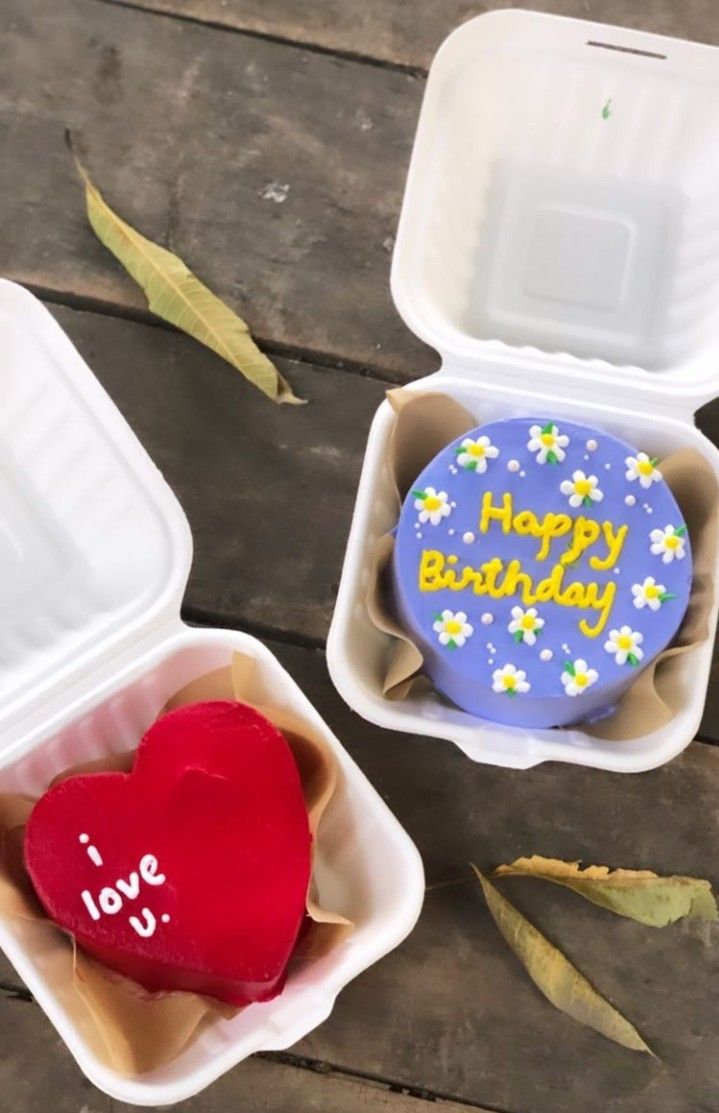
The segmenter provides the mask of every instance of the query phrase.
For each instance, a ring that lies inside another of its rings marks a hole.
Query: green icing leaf
[[[659,595],[659,599],[660,603],[676,598],[676,594],[671,592],[664,592]]]
[[[553,434],[554,424],[551,420],[541,428],[541,434]]]
[[[550,450],[547,455],[546,459],[548,463],[553,464],[558,464],[559,462],[558,458],[554,452]]]
[[[521,629],[516,631],[513,635],[515,642],[519,643],[523,641],[524,637],[523,631]]]
[[[684,523],[681,526],[674,529],[674,536],[684,536],[687,532],[687,527]]]
[[[423,500],[427,498],[426,492],[417,490],[411,490],[410,494],[414,497]]]
[[[629,653],[627,657],[627,661],[632,667],[636,667],[639,663],[639,660],[634,653]]]
[[[569,659],[564,662],[564,669],[569,675],[573,677],[576,675],[576,671],[574,665]]]

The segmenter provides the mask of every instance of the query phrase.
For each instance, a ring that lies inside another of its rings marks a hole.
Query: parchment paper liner
[[[663,727],[680,708],[674,677],[676,659],[709,637],[709,615],[714,601],[713,567],[717,542],[717,497],[719,490],[714,472],[701,454],[686,447],[661,460],[660,468],[682,511],[690,536],[693,561],[693,584],[687,613],[675,639],[638,677],[611,715],[594,723],[580,724],[587,735],[609,741],[629,741]],[[441,449],[479,423],[452,398],[437,392],[420,393],[397,388],[386,395],[397,415],[388,446],[388,462],[396,490],[398,515],[406,493],[419,474]],[[383,696],[398,701],[432,686],[422,673],[423,655],[397,621],[391,606],[391,568],[394,540],[390,533],[379,538],[372,559],[366,605],[372,623],[394,639],[383,681]]]
[[[0,917],[4,920],[21,919],[23,934],[30,933],[41,951],[46,977],[65,1007],[69,1009],[98,1058],[123,1074],[136,1075],[162,1066],[177,1056],[202,1026],[218,1017],[231,1018],[241,1010],[190,992],[152,993],[109,969],[74,946],[73,939],[50,922],[35,895],[22,861],[23,828],[36,800],[22,795],[0,795]],[[334,792],[338,775],[336,762],[323,737],[303,720],[291,713],[258,704],[253,699],[255,661],[250,657],[235,653],[232,665],[212,672],[191,682],[172,697],[162,711],[207,699],[237,699],[255,706],[282,731],[293,751],[300,775],[316,852],[321,817]],[[307,898],[307,912],[313,923],[301,935],[289,967],[316,958],[335,948],[353,929],[353,925],[341,915],[322,908],[313,875]],[[134,756],[133,751],[73,767],[55,778],[55,782],[73,774],[95,770],[130,770]]]

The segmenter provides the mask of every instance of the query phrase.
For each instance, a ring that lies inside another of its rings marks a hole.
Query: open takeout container
[[[463,405],[479,424],[506,417],[536,415],[577,420],[607,431],[661,458],[686,447],[699,451],[719,478],[719,453],[694,425],[694,411],[716,395],[719,380],[719,54],[716,48],[562,17],[506,9],[479,16],[449,35],[432,64],[417,131],[393,258],[392,289],[395,304],[410,329],[441,353],[442,369],[406,390],[443,392]],[[707,639],[673,661],[668,676],[677,710],[666,726],[638,738],[606,742],[577,729],[515,729],[474,718],[431,692],[392,702],[381,694],[391,640],[371,623],[365,602],[378,539],[396,525],[397,507],[387,455],[395,414],[385,401],[372,423],[328,648],[328,662],[334,683],[349,704],[366,718],[387,728],[450,739],[474,760],[520,768],[555,759],[620,771],[639,771],[659,765],[681,751],[696,734],[703,708],[718,612],[714,601]],[[713,553],[715,583],[719,560]]]
[[[133,749],[170,697],[195,678],[230,664],[235,651],[255,659],[255,701],[301,717],[329,746],[340,768],[337,788],[324,814],[314,875],[324,904],[355,922],[355,931],[332,951],[292,968],[284,991],[271,1002],[249,1006],[230,1019],[218,1018],[204,1026],[178,1057],[162,1068],[130,1079],[107,1066],[93,1051],[88,1034],[89,1016],[56,990],[49,972],[47,926],[15,919],[0,921],[0,945],[91,1081],[116,1100],[161,1106],[191,1096],[253,1051],[287,1048],[327,1018],[338,993],[351,979],[398,944],[413,927],[423,899],[423,871],[417,850],[376,792],[284,669],[259,641],[240,632],[188,628],[179,620],[180,605],[191,561],[191,533],[179,503],[109,398],[52,317],[33,296],[10,282],[0,280],[0,334],[2,343],[0,438],[0,793],[40,794],[55,775],[76,764]]]

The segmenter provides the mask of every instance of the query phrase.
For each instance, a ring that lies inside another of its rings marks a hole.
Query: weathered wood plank
[[[615,917],[554,886],[518,881],[504,891],[577,962],[594,984],[634,1021],[662,1061],[622,1050],[558,1013],[538,994],[495,930],[474,883],[429,891],[419,926],[401,948],[347,988],[330,1020],[296,1049],[310,1056],[514,1113],[590,1113],[611,1108],[612,1113],[711,1113],[719,1090],[719,925],[691,924],[658,931]],[[319,655],[284,647],[279,654],[406,827],[422,851],[429,884],[467,875],[468,860],[488,867],[526,852],[709,877],[717,887],[719,872],[711,849],[719,836],[719,751],[696,743],[665,768],[641,776],[613,775],[571,766],[547,765],[524,773],[477,766],[446,742],[392,735],[361,721],[344,706],[331,688]]]
[[[718,925],[692,924],[655,931],[615,917],[555,887],[527,881],[505,886],[512,898],[636,1024],[660,1057],[659,1062],[620,1049],[554,1011],[532,986],[494,929],[474,882],[430,889],[418,927],[401,947],[355,981],[342,993],[331,1019],[292,1051],[308,1059],[456,1100],[517,1113],[590,1113],[611,1108],[614,1113],[714,1113],[719,1082],[719,1015],[715,1007],[719,981]],[[694,743],[681,757],[657,772],[633,777],[555,765],[520,773],[473,765],[448,743],[393,735],[368,725],[348,711],[331,688],[320,652],[269,643],[345,744],[421,848],[430,885],[466,876],[469,859],[487,867],[528,852],[708,876],[716,886],[719,876],[711,850],[718,838],[719,751]],[[49,1025],[23,1001],[0,1001],[0,1023],[5,1019],[0,1091],[13,1100],[7,1113],[25,1113],[49,1086],[76,1096],[81,1083]],[[224,1110],[231,1096],[250,1103],[263,1086],[250,1063],[213,1087],[203,1099],[208,1110]],[[282,1094],[303,1095],[311,1108],[330,1108],[331,1089],[313,1091],[310,1083],[280,1080]],[[92,1111],[106,1108],[93,1090],[87,1100]],[[4,962],[0,972],[10,983],[17,979]],[[350,1094],[356,1109],[363,1109],[364,1094]],[[288,1101],[277,1108],[306,1108]]]
[[[224,1076],[209,1089],[189,1100],[173,1106],[177,1113],[228,1113],[240,1109],[245,1113],[287,1113],[291,1110],[313,1113],[325,1110],[342,1113],[424,1113],[429,1108],[426,1101],[390,1091],[386,1086],[354,1079],[338,1073],[313,1071],[254,1057]],[[39,1110],[52,1110],[56,1113],[129,1113],[137,1107],[116,1101],[99,1092],[82,1076],[68,1052],[35,1003],[15,1002],[0,998],[0,1024],[3,1034],[3,1054],[0,1058],[0,1110],[4,1113],[35,1113]],[[467,1113],[468,1106],[439,1101],[436,1113]]]
[[[423,82],[411,76],[88,0],[5,0],[0,28],[0,141],[11,156],[0,161],[0,190],[4,231],[0,246],[0,272],[39,287],[130,307],[145,306],[141,294],[93,236],[84,215],[82,195],[62,133],[70,125],[90,170],[112,205],[146,234],[176,249],[218,293],[245,315],[258,336],[278,345],[322,354],[325,359],[384,368],[399,378],[437,366],[437,357],[412,337],[391,306],[388,282],[390,253]]]
[[[50,307],[140,437],[178,495],[193,528],[195,553],[186,602],[192,615],[211,614],[217,622],[249,624],[318,640],[325,638],[332,612],[369,423],[385,392],[381,382],[335,370],[280,360],[281,369],[310,404],[303,407],[274,406],[222,361],[184,336],[158,328],[59,307]]]
[[[477,3],[470,0],[445,0],[440,5],[434,0],[366,0],[359,5],[348,0],[315,0],[310,4],[299,4],[293,0],[180,0],[129,0],[143,8],[209,22],[232,29],[270,35],[327,49],[362,55],[397,65],[426,68],[441,41],[455,26],[486,10],[516,6],[508,0],[494,0],[490,3]],[[707,42],[717,41],[719,34],[716,5],[710,0],[656,0],[650,5],[641,5],[632,0],[533,0],[532,9]],[[114,0],[125,5],[128,0]]]

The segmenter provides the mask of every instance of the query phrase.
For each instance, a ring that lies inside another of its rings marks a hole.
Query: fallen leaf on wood
[[[595,1030],[611,1040],[629,1049],[653,1054],[636,1029],[607,1001],[598,993],[575,966],[497,890],[473,864],[491,914],[502,936],[519,959],[536,986],[553,1005],[579,1022]]]
[[[303,400],[296,397],[288,383],[271,362],[259,349],[251,337],[247,324],[197,278],[179,257],[145,237],[124,221],[110,208],[75,155],[78,172],[84,185],[88,219],[96,235],[144,291],[150,309],[161,318],[206,345],[238,370],[255,386],[275,402],[301,404]],[[72,141],[68,134],[68,144],[72,152]]]
[[[582,869],[579,862],[568,862],[535,855],[529,858],[522,857],[509,864],[499,866],[493,873],[494,877],[522,876],[541,879],[565,886],[589,900],[619,915],[633,919],[648,926],[663,927],[684,917],[716,921],[719,917],[715,900],[710,884],[707,880],[681,876],[660,876],[650,871],[617,869],[611,871],[605,866],[589,866]]]

